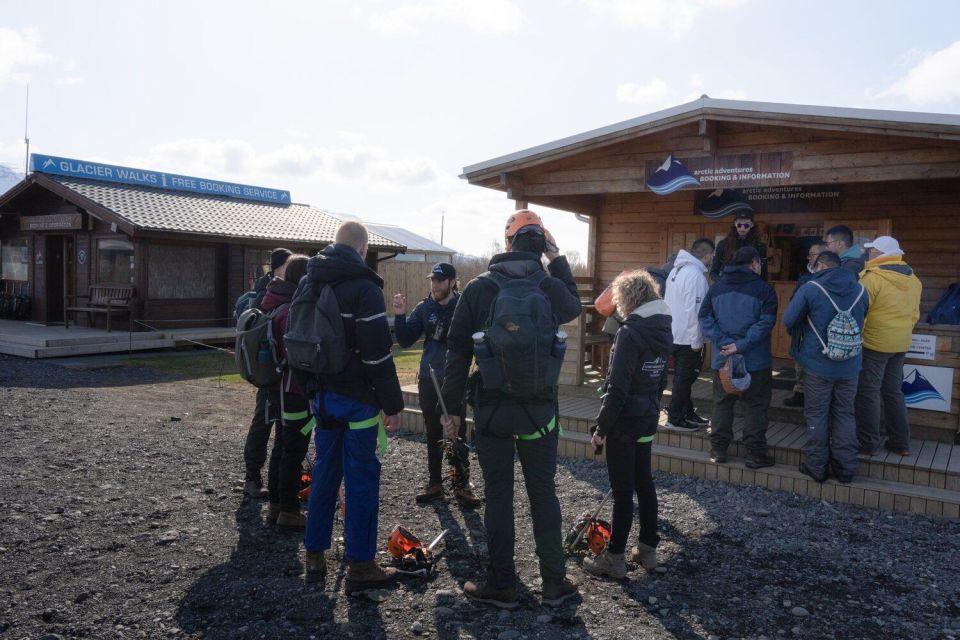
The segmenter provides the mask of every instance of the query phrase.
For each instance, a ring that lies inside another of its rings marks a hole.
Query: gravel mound
[[[425,480],[425,449],[419,436],[393,438],[383,466],[380,540],[399,522],[428,539],[449,527],[437,574],[427,581],[411,577],[389,591],[344,597],[342,569],[333,571],[323,588],[306,587],[302,582],[303,554],[299,538],[263,524],[266,504],[242,499],[242,445],[253,404],[252,387],[209,380],[180,380],[150,369],[66,370],[47,363],[0,357],[0,638],[29,638],[527,638],[960,638],[960,524],[823,503],[805,497],[658,473],[661,512],[661,571],[649,575],[634,566],[629,580],[619,583],[591,579],[571,560],[568,571],[581,583],[581,595],[558,609],[542,606],[525,495],[517,468],[518,565],[524,584],[521,609],[508,613],[467,601],[459,589],[464,581],[481,574],[486,550],[481,511],[463,513],[453,505],[416,506],[412,496]],[[563,461],[557,479],[566,523],[597,502],[607,487],[605,467],[589,461]]]

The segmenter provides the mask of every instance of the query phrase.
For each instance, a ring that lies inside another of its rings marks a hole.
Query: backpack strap
[[[850,313],[857,304],[862,297],[865,291],[865,289],[861,283],[860,286],[860,292],[857,297],[851,305],[845,312]]]
[[[841,311],[832,298],[825,289],[818,283],[812,280],[808,283],[817,287],[827,298],[830,302],[838,314]],[[857,299],[859,301],[859,295]],[[861,289],[863,288],[861,284]],[[862,290],[861,293],[862,296]]]

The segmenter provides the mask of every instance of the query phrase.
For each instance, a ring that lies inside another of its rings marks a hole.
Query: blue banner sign
[[[34,172],[141,186],[169,190],[181,191],[290,205],[291,200],[289,191],[231,183],[207,179],[91,162],[39,154],[31,154],[31,165]]]

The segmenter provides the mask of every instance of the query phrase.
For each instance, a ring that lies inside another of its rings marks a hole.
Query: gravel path
[[[452,638],[960,638],[960,523],[832,505],[788,494],[662,474],[657,476],[661,506],[663,573],[632,572],[630,581],[615,583],[590,579],[571,561],[569,572],[582,583],[581,597],[557,610],[541,606],[523,489],[517,485],[518,562],[525,587],[521,609],[508,613],[467,602],[458,586],[481,571],[485,546],[480,512],[463,514],[453,506],[415,507],[411,494],[422,484],[425,451],[418,437],[394,438],[384,463],[380,540],[400,521],[427,538],[450,527],[439,573],[428,582],[411,578],[390,592],[349,599],[342,594],[342,575],[329,575],[325,590],[303,586],[301,540],[263,525],[264,504],[242,500],[241,448],[254,397],[251,387],[208,380],[178,380],[149,369],[66,370],[46,363],[0,357],[0,638],[384,638],[429,637]],[[563,461],[558,479],[566,523],[597,500],[606,488],[605,468],[589,461]]]

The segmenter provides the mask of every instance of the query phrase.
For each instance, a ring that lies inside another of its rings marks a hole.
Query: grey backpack
[[[841,362],[857,356],[862,352],[862,329],[851,313],[852,309],[857,305],[864,293],[864,287],[860,284],[860,292],[848,310],[843,311],[839,308],[824,288],[818,282],[812,281],[808,283],[817,287],[827,297],[837,313],[827,325],[827,336],[826,341],[822,338],[808,315],[808,323],[822,345],[822,353],[832,361]]]
[[[316,376],[341,373],[348,366],[350,355],[340,309],[334,290],[329,284],[313,282],[306,278],[301,281],[291,303],[287,330],[284,339],[287,355],[287,363],[291,368]]]
[[[267,312],[255,307],[249,308],[240,315],[236,328],[235,357],[241,377],[259,388],[270,387],[280,383],[283,371],[283,364],[279,356],[279,349],[273,331],[273,318],[289,305],[283,304]]]

